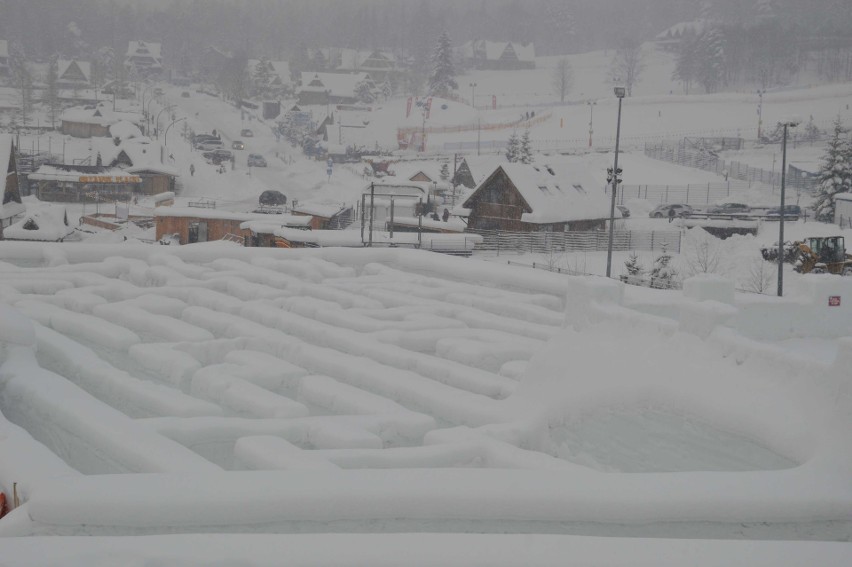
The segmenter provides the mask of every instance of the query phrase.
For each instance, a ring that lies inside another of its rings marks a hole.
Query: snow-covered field
[[[506,263],[559,267],[598,275],[605,273],[606,253],[480,254],[464,259],[411,250],[338,249],[298,250],[247,249],[224,242],[179,247],[143,245],[153,231],[85,234],[83,242],[58,244],[0,242],[0,490],[22,504],[0,521],[0,565],[78,567],[124,565],[371,565],[849,566],[852,555],[852,390],[852,278],[785,273],[785,298],[773,298],[775,272],[760,260],[759,248],[777,240],[777,224],[763,223],[757,235],[720,240],[647,215],[656,202],[630,197],[624,228],[682,231],[682,249],[672,262],[686,280],[683,291],[650,290],[594,277],[573,277]],[[195,131],[219,130],[226,142],[244,139],[234,168],[220,174],[171,129],[168,148],[181,175],[177,205],[205,198],[230,211],[252,210],[262,190],[279,189],[291,200],[335,205],[356,203],[369,182],[360,165],[336,164],[332,175],[272,134],[271,124],[206,94],[166,87],[166,104]],[[551,106],[549,58],[534,72],[473,72],[458,83],[477,82],[477,107],[495,93],[500,109],[478,111],[461,102],[436,103],[427,127],[471,126],[462,132],[429,134],[427,158],[463,142],[472,167],[500,161],[499,151],[470,151],[476,141],[503,143],[514,128],[489,129],[532,109],[545,119],[531,126],[532,141],[577,153],[588,147],[590,99],[594,99],[594,152],[579,156],[537,155],[537,161],[582,160],[602,181],[611,163],[616,104],[602,75],[609,57],[602,52],[572,57],[576,84],[569,104]],[[623,110],[624,184],[721,184],[721,176],[646,158],[640,148],[647,141],[705,135],[756,135],[756,97],[751,92],[682,97],[671,82],[671,61],[659,53]],[[763,97],[764,127],[789,114],[811,115],[822,129],[839,114],[848,124],[852,85],[771,91]],[[422,127],[420,113],[405,117],[405,98],[375,107],[364,128],[340,131],[353,141],[394,143],[398,126]],[[68,160],[90,157],[98,149],[84,140],[23,134],[21,145],[62,150]],[[779,147],[753,145],[723,158],[767,169],[780,167]],[[787,239],[843,233],[852,243],[852,231],[802,220],[787,223]],[[754,184],[736,195],[747,204],[773,206],[779,197],[772,187]],[[790,163],[814,165],[821,147],[788,147]],[[248,152],[266,155],[269,168],[247,168]],[[151,213],[154,201],[142,198],[130,213]],[[619,275],[628,253],[614,253],[614,273]],[[659,253],[641,252],[646,268]],[[68,206],[72,224],[84,210]],[[326,107],[310,109],[322,120]]]

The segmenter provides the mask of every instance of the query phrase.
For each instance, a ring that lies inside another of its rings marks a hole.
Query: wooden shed
[[[468,230],[497,230],[517,232],[556,231],[579,231],[603,229],[609,216],[609,202],[604,192],[602,183],[595,183],[593,176],[581,164],[575,167],[563,165],[557,166],[508,163],[498,166],[453,213],[468,219]]]

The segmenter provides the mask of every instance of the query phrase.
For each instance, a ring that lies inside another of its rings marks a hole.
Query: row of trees
[[[785,83],[809,66],[815,66],[814,70],[824,81],[852,80],[852,38],[815,36],[800,23],[771,18],[753,25],[706,22],[703,28],[682,36],[676,58],[676,65],[672,78],[681,82],[686,94],[695,85],[699,85],[708,93],[715,92],[725,86],[756,83],[761,90]]]

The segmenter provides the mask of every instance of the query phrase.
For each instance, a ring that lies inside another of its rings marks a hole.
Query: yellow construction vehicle
[[[828,273],[852,276],[852,254],[846,254],[844,236],[833,236],[829,237],[810,237],[801,242],[793,243],[798,249],[798,255],[793,268],[800,273]]]

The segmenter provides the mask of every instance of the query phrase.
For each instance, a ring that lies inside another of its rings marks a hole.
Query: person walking
[[[189,169],[190,171],[191,176],[194,176],[195,169],[194,164],[191,164]]]

